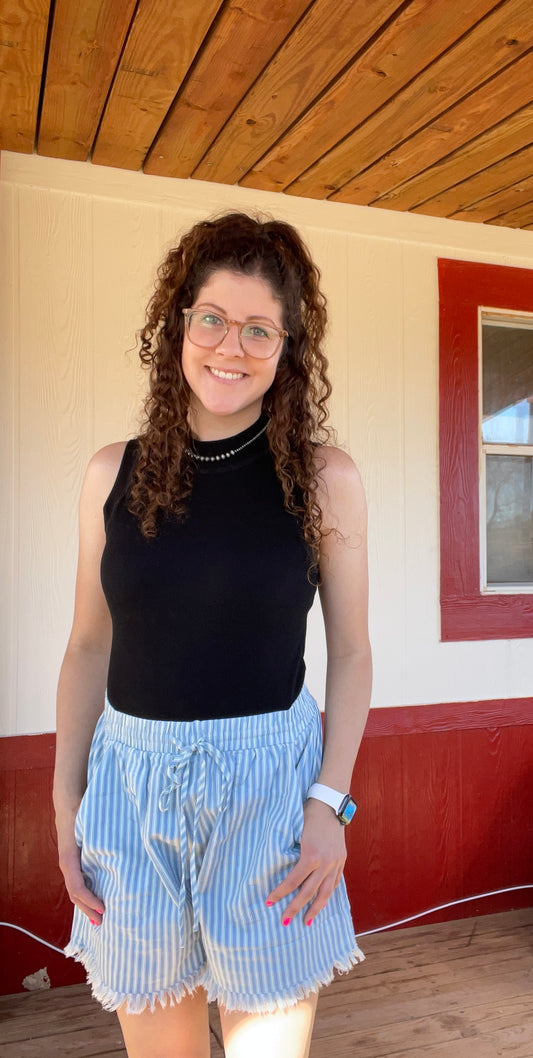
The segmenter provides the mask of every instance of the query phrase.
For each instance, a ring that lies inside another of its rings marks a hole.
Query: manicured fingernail
[[[291,918],[288,917],[283,920],[283,926],[288,926],[291,922]]]
[[[98,924],[98,922],[92,919],[90,919],[90,923],[94,926],[97,926]]]
[[[274,902],[270,900],[268,900],[267,899],[265,907],[266,906],[268,907],[273,906]]]
[[[307,926],[311,926],[313,919],[311,918],[307,920],[306,923]]]
[[[102,908],[97,908],[96,911],[100,914],[104,914],[104,909]]]

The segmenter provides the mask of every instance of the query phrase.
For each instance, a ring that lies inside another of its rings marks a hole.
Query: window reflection
[[[513,323],[484,322],[482,330],[482,360],[483,396],[482,439],[486,443],[533,445],[533,326],[517,326]]]
[[[527,584],[533,582],[533,457],[513,455],[487,455],[486,469],[487,537],[487,579],[489,584]]]

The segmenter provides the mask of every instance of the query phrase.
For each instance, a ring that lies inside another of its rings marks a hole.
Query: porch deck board
[[[533,1058],[533,908],[377,934],[363,939],[367,960],[349,974],[338,977],[321,995],[309,1058],[434,1058]],[[43,991],[0,997],[0,1058],[42,1058],[43,1053],[59,1058],[127,1058],[116,1017],[101,1010],[84,984]],[[215,1005],[210,1007],[211,1058],[224,1058],[218,1013]]]

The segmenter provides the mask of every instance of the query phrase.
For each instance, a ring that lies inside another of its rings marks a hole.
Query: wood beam
[[[198,57],[191,74],[175,102],[160,133],[155,140],[144,166],[145,173],[178,177],[190,176],[243,97],[282,44],[308,5],[308,0],[294,0],[290,5],[284,0],[232,0],[224,9],[211,35]]]
[[[135,7],[136,0],[83,0],[56,0],[38,143],[38,154],[81,161],[86,160],[91,150],[101,114]]]
[[[360,0],[356,6],[352,0],[317,0],[310,9],[226,124],[217,139],[193,174],[196,178],[231,183],[238,181],[288,127],[317,97],[400,6],[400,0]]]
[[[330,198],[335,201],[350,201],[349,193],[343,194],[342,188],[360,172],[383,156],[385,143],[389,148],[398,145],[463,98],[491,76],[496,74],[533,46],[533,24],[530,0],[510,0],[503,8],[499,6],[419,76],[397,94],[366,122],[286,189],[287,193],[315,198]]]
[[[338,196],[355,204],[367,205],[398,188],[408,180],[413,179],[493,126],[509,117],[515,111],[531,102],[533,78],[533,50],[503,71],[396,147],[345,185]]]
[[[349,68],[250,171],[240,182],[242,186],[271,190],[281,190],[293,182],[309,167],[357,127],[438,57],[495,5],[493,0],[470,0],[460,6],[435,4],[434,0],[413,0],[357,58]],[[417,40],[417,47],[413,49],[413,40]]]
[[[94,163],[136,170],[141,168],[147,154],[221,4],[223,0],[205,0],[200,4],[195,0],[140,0],[117,72],[98,134],[92,159]]]
[[[31,3],[22,4],[19,0],[2,0],[0,11],[0,112],[2,119],[0,134],[0,149],[29,153],[33,151],[37,123],[39,98],[47,34],[50,0],[35,0]]]

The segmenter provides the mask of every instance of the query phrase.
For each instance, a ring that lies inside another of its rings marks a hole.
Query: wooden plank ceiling
[[[294,195],[533,230],[533,0],[215,0],[0,0],[0,147],[168,176],[221,182]]]

